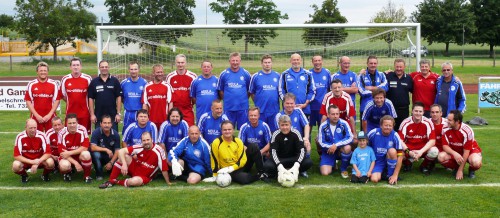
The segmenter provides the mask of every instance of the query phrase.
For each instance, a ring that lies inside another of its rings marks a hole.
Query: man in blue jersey
[[[280,74],[272,70],[272,59],[271,55],[264,55],[261,60],[262,70],[254,74],[251,79],[249,91],[252,99],[256,106],[260,108],[260,120],[270,124],[274,121],[275,115],[279,112],[280,106],[278,89],[278,85]]]
[[[332,76],[332,82],[334,79],[338,79],[342,81],[342,86],[341,90],[344,91],[350,95],[353,103],[357,102],[355,101],[357,92],[358,94],[357,79],[357,75],[353,72],[350,70],[350,66],[351,62],[350,58],[346,56],[342,56],[340,59],[340,70]]]
[[[211,62],[207,60],[204,60],[201,65],[202,75],[198,76],[191,84],[190,91],[190,95],[192,103],[196,106],[196,122],[198,123],[199,119],[203,114],[211,111],[211,105],[214,100],[218,99],[218,93],[217,88],[218,78],[212,74],[213,67]]]
[[[284,71],[281,75],[279,82],[279,93],[282,100],[284,100],[285,94],[289,93],[293,93],[296,97],[296,106],[299,107],[308,117],[311,113],[310,104],[314,99],[316,90],[313,77],[310,71],[306,70],[301,67],[302,63],[302,57],[296,53],[291,55],[290,62],[292,67]]]
[[[210,145],[201,136],[200,129],[196,126],[190,126],[188,132],[188,136],[184,138],[174,147],[168,152],[168,164],[172,166],[172,174],[177,177],[184,175],[188,176],[186,179],[188,184],[195,184],[201,181],[205,177],[209,177],[213,174],[212,172],[210,158]],[[186,177],[179,177],[182,179]]]
[[[251,107],[248,112],[249,116],[249,121],[242,126],[238,136],[246,146],[250,144],[257,144],[261,154],[264,157],[269,157],[269,148],[270,144],[271,132],[268,124],[259,119],[260,117],[260,109],[257,107]]]
[[[379,88],[372,91],[373,100],[367,103],[365,110],[362,116],[362,130],[369,133],[373,129],[379,127],[380,120],[383,116],[388,115],[396,119],[398,116],[392,103],[389,99],[386,99],[386,93],[383,89]]]
[[[97,128],[92,132],[89,151],[90,151],[95,171],[96,169],[96,180],[103,180],[103,166],[107,171],[111,171],[114,163],[118,158],[118,152],[117,152],[120,148],[120,138],[119,134],[116,130],[112,128],[112,119],[110,115],[103,115],[100,119],[100,127]]]
[[[179,108],[175,107],[169,110],[168,119],[164,122],[162,124],[160,128],[158,138],[158,142],[160,146],[164,151],[168,153],[177,143],[188,135],[188,131],[189,125],[184,119],[182,111]]]
[[[200,117],[198,124],[202,137],[210,144],[217,138],[221,135],[221,123],[229,118],[223,113],[223,108],[222,103],[218,98],[212,102],[211,111],[204,114]]]
[[[318,141],[321,147],[322,151],[320,163],[320,173],[323,175],[330,175],[336,163],[337,158],[341,158],[341,164],[340,169],[342,178],[348,178],[349,176],[347,171],[352,153],[350,144],[354,138],[348,122],[340,118],[340,109],[335,105],[329,105],[327,115],[328,119],[319,126],[318,135]]]
[[[140,145],[142,142],[141,137],[143,132],[151,132],[152,142],[156,144],[157,140],[158,131],[155,124],[149,121],[148,111],[144,109],[137,110],[137,121],[129,125],[125,130],[123,136],[122,143],[122,147],[126,147],[136,145]]]
[[[251,77],[249,72],[240,66],[241,62],[241,57],[239,53],[235,52],[230,54],[229,63],[230,63],[230,67],[221,72],[217,88],[220,97],[224,102],[224,110],[229,120],[233,122],[238,129],[245,123],[247,122],[247,110],[249,106],[248,93]]]
[[[362,117],[365,110],[367,103],[373,100],[372,93],[375,89],[381,88],[387,92],[388,90],[388,86],[386,78],[384,73],[377,70],[378,64],[378,60],[376,56],[369,56],[367,59],[367,68],[362,70],[359,75],[357,79],[358,90],[361,96],[360,99],[360,122],[362,122]]]
[[[372,182],[376,183],[383,179],[382,174],[386,171],[389,184],[396,184],[398,180],[398,176],[402,165],[403,155],[403,149],[400,143],[401,140],[397,132],[393,130],[395,123],[395,119],[388,115],[386,115],[380,119],[380,128],[376,128],[369,132],[368,135],[369,144],[374,150],[376,158],[375,166],[373,170],[370,178]]]
[[[124,79],[121,83],[123,105],[125,110],[124,110],[122,136],[124,133],[126,128],[132,123],[136,122],[137,112],[138,110],[142,109],[141,97],[142,97],[144,87],[148,83],[145,79],[139,76],[139,72],[140,68],[139,64],[136,62],[130,62],[129,67],[130,78]]]
[[[311,101],[310,106],[311,111],[310,118],[310,122],[311,130],[313,126],[319,126],[321,123],[322,116],[320,113],[321,108],[323,99],[326,93],[330,91],[331,78],[330,71],[327,69],[322,67],[323,61],[321,55],[315,55],[312,59],[313,68],[309,70],[312,74],[314,82],[316,89],[316,94],[313,100]]]
[[[303,138],[303,143],[306,150],[306,157],[310,157],[311,145],[309,138],[310,136],[310,129],[309,122],[306,116],[300,108],[296,108],[295,99],[295,95],[291,93],[286,93],[284,97],[284,102],[283,111],[282,111],[276,115],[273,133],[279,129],[279,118],[283,115],[288,115],[291,120],[291,124],[292,128],[297,130]],[[304,177],[308,177],[306,171],[302,172]]]

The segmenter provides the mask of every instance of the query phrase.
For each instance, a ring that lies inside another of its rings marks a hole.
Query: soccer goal
[[[178,53],[187,55],[188,69],[199,74],[201,62],[206,59],[212,61],[214,68],[214,73],[217,74],[229,66],[228,61],[230,52],[240,52],[242,56],[242,66],[253,73],[261,69],[260,60],[263,55],[270,53],[273,57],[273,67],[275,71],[281,72],[290,66],[289,58],[291,54],[298,53],[302,56],[304,69],[312,68],[311,58],[315,55],[323,55],[323,66],[333,72],[339,69],[338,60],[343,56],[349,56],[351,60],[351,70],[356,72],[366,66],[366,59],[370,54],[379,57],[379,70],[392,69],[394,58],[405,58],[408,72],[418,70],[417,64],[420,59],[421,49],[416,49],[412,55],[407,55],[407,51],[412,48],[420,48],[420,23],[393,23],[379,24],[368,23],[364,24],[305,24],[233,25],[171,25],[139,26],[97,26],[98,61],[104,59],[109,61],[112,73],[124,78],[128,73],[128,62],[137,60],[141,65],[141,73],[147,76],[151,75],[151,67],[155,64],[163,64],[167,73],[175,69],[175,57]]]

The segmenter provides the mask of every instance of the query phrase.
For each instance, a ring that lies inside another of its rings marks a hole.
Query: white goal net
[[[392,68],[394,58],[405,58],[408,72],[415,71],[422,51],[414,48],[420,47],[420,25],[413,23],[400,23],[398,24],[309,24],[285,25],[281,24],[271,25],[179,25],[157,26],[97,26],[98,42],[98,61],[104,59],[109,61],[112,73],[123,78],[128,74],[128,62],[137,60],[141,65],[141,73],[147,77],[151,74],[151,67],[155,64],[164,64],[166,73],[175,70],[175,55],[180,54],[186,54],[188,61],[188,69],[199,74],[201,62],[206,59],[212,61],[214,68],[214,73],[218,75],[221,71],[229,66],[228,61],[230,52],[240,52],[242,56],[242,66],[253,73],[261,69],[260,60],[263,55],[270,53],[273,57],[273,67],[275,71],[281,72],[290,66],[289,59],[291,54],[298,53],[303,57],[303,66],[307,69],[312,68],[311,58],[315,55],[323,55],[323,66],[332,72],[336,72],[339,68],[338,61],[341,56],[349,56],[351,60],[351,70],[357,72],[366,66],[366,59],[370,54],[379,57],[379,69],[384,70]]]

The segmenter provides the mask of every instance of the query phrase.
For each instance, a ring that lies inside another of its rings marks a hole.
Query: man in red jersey
[[[28,178],[27,171],[35,174],[38,168],[45,168],[41,177],[43,181],[50,181],[49,174],[54,168],[54,161],[50,158],[51,150],[46,141],[46,137],[44,133],[37,130],[37,122],[32,119],[28,119],[26,122],[25,130],[17,135],[14,150],[14,160],[12,167],[13,172],[21,176],[21,183],[28,183]]]
[[[434,102],[437,90],[436,85],[437,80],[439,77],[439,75],[430,71],[430,64],[429,60],[420,60],[420,72],[413,72],[409,75],[413,78],[413,89],[412,102],[421,101],[424,105],[424,116],[430,119],[430,107]]]
[[[155,145],[150,132],[144,132],[141,137],[142,143],[141,145],[136,145],[120,149],[118,152],[118,156],[119,160],[114,164],[109,180],[99,186],[99,188],[104,189],[112,186],[116,184],[127,187],[140,186],[148,184],[159,170],[161,171],[166,183],[171,186],[169,178],[168,171],[169,170],[164,150],[159,145]],[[124,175],[128,175],[132,177],[124,180],[116,180],[120,174]],[[132,156],[138,157],[133,159]]]
[[[51,157],[55,163],[56,168],[58,165],[59,155],[60,157],[58,146],[58,134],[64,127],[61,118],[56,116],[52,118],[51,122],[52,124],[52,128],[46,131],[48,132],[44,133],[46,134],[47,142],[49,143],[51,150]]]
[[[438,153],[438,149],[434,147],[436,139],[433,125],[431,120],[423,116],[424,110],[424,106],[422,102],[413,102],[412,115],[402,121],[398,132],[401,139],[403,148],[405,152],[403,163],[404,166],[403,171],[410,171],[413,165],[413,161],[417,161],[422,157],[424,157],[424,161],[420,164],[420,170],[427,175],[430,173],[429,166],[437,157]]]
[[[439,152],[438,157],[441,152],[447,153],[443,151],[442,141],[442,130],[448,127],[448,121],[447,119],[442,117],[442,107],[438,104],[434,104],[430,106],[431,121],[433,122],[436,139],[435,147],[438,149]],[[435,166],[435,163],[439,160],[435,159],[429,166],[429,171],[432,171]]]
[[[173,106],[171,99],[172,99],[172,88],[167,82],[163,81],[164,77],[164,73],[163,66],[159,64],[153,65],[152,75],[153,73],[153,81],[149,82],[144,88],[143,95],[141,101],[143,105],[143,109],[148,110],[149,114],[149,120],[155,124],[158,130],[160,128],[162,123],[167,120],[167,113]]]
[[[444,152],[440,153],[438,157],[439,162],[445,167],[454,170],[456,180],[463,180],[463,173],[466,163],[469,163],[469,173],[468,175],[471,179],[475,178],[475,171],[479,169],[482,165],[482,155],[481,150],[475,139],[473,130],[466,123],[462,123],[463,117],[462,113],[457,110],[451,110],[447,117],[449,126],[443,129],[442,136],[442,143]]]
[[[84,179],[86,183],[91,183],[93,178],[90,178],[92,162],[90,153],[88,150],[90,144],[87,131],[84,127],[78,124],[76,114],[67,114],[66,119],[67,126],[60,131],[58,135],[58,146],[60,154],[59,161],[59,170],[63,175],[64,181],[69,182],[71,181],[71,176],[72,167],[73,165],[78,172],[84,171]]]
[[[176,70],[168,74],[166,78],[166,82],[173,88],[173,92],[172,97],[173,106],[179,108],[184,116],[184,120],[190,125],[188,126],[194,125],[194,120],[193,105],[190,98],[190,86],[193,80],[197,78],[196,74],[186,69],[187,62],[184,54],[177,55],[175,60],[176,64]]]
[[[78,123],[86,128],[88,134],[90,134],[91,127],[90,116],[87,94],[88,87],[93,77],[81,72],[82,66],[81,60],[76,57],[70,60],[70,68],[72,72],[62,78],[61,83],[61,87],[60,91],[64,100],[66,101],[66,114],[73,113],[77,115]]]
[[[60,102],[61,96],[59,92],[59,87],[56,81],[48,78],[49,67],[47,63],[43,62],[39,62],[36,68],[37,78],[29,82],[27,86],[27,90],[24,99],[29,110],[31,114],[31,118],[37,122],[37,129],[43,132],[45,132],[51,128],[51,118],[55,116],[55,112]]]

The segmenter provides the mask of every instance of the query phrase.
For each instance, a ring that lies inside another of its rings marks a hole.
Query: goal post
[[[228,61],[230,52],[240,52],[242,56],[242,66],[252,73],[256,72],[261,68],[260,59],[265,54],[271,54],[273,58],[273,69],[280,73],[290,66],[289,59],[291,54],[298,53],[302,56],[304,69],[312,68],[311,57],[318,54],[324,57],[323,66],[333,72],[338,70],[338,61],[341,56],[351,56],[351,69],[355,72],[362,68],[366,67],[366,59],[370,54],[379,57],[379,69],[392,69],[394,58],[405,58],[407,67],[406,72],[419,71],[420,49],[416,49],[415,55],[403,55],[402,51],[411,47],[421,48],[420,23],[363,23],[359,24],[283,24],[199,25],[140,25],[96,26],[98,54],[98,62],[104,59],[110,61],[110,72],[125,77],[128,73],[128,62],[137,60],[141,65],[141,74],[149,76],[151,67],[155,64],[164,64],[166,73],[175,70],[175,57],[178,53],[187,55],[188,69],[199,74],[200,65],[203,60],[207,59],[212,61],[214,66],[214,73],[217,74],[229,66]]]

